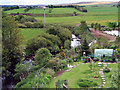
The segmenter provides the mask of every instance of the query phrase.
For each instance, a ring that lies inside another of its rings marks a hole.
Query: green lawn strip
[[[42,28],[22,28],[21,31],[24,36],[25,40],[25,42],[35,36],[41,33],[41,32],[45,32],[46,31]]]

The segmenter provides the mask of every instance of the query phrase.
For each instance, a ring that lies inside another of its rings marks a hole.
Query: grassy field
[[[24,36],[25,40],[26,41],[32,38],[32,37],[37,35],[41,33],[42,32],[44,32],[44,29],[34,28],[22,28],[21,31]]]
[[[118,20],[118,8],[116,7],[112,7],[112,5],[104,5],[96,7],[88,6],[84,7],[86,8],[88,12],[87,13],[83,13],[73,8],[55,8],[53,9],[51,14],[67,14],[71,13],[71,14],[75,11],[80,15],[78,16],[71,16],[65,17],[67,16],[57,17],[46,17],[46,23],[49,24],[57,23],[58,24],[71,25],[75,25],[79,23],[81,23],[79,22],[83,20],[87,21],[88,24],[95,23],[96,23],[96,22],[101,24],[102,25],[106,25],[106,22],[117,22]],[[32,13],[39,14],[43,14],[44,10],[42,9],[32,9],[27,12],[25,13]],[[10,13],[15,13],[19,12],[20,13],[24,13],[24,9],[26,8],[21,8],[23,9],[16,9],[8,11],[5,11],[9,14]],[[36,16],[38,17],[34,17],[39,21],[42,21],[40,20],[44,21],[44,17]],[[49,9],[46,9],[46,14],[49,14]]]
[[[80,21],[84,20],[87,21],[88,24],[95,23],[96,23],[96,22],[101,24],[102,25],[106,25],[107,22],[117,22],[118,20],[118,8],[116,7],[111,7],[110,5],[106,6],[108,5],[104,6],[94,7],[89,6],[85,7],[88,11],[87,13],[83,13],[79,16],[62,17],[46,17],[46,23],[50,24],[51,23],[55,23],[67,25],[77,25],[75,24],[80,23]],[[44,19],[44,17],[35,17],[38,21],[41,20],[43,21]]]
[[[19,9],[15,9],[7,11],[4,12],[8,14],[13,13],[18,13],[16,12],[22,13],[26,13],[24,12],[25,8],[21,8]]]
[[[68,13],[69,14],[73,14],[74,11],[78,13],[76,14],[80,14],[83,13],[73,8],[55,8],[52,10],[52,14],[64,14]]]
[[[83,79],[87,78],[85,79],[90,79],[97,82],[98,84],[98,86],[100,86],[102,82],[101,79],[102,78],[95,79],[91,78],[96,74],[94,73],[98,73],[100,68],[102,67],[98,67],[98,70],[95,70],[95,72],[93,71],[92,73],[89,68],[89,64],[80,64],[80,65],[74,68],[69,72],[65,72],[61,75],[52,80],[50,84],[49,83],[48,87],[53,88],[55,88],[55,82],[58,80],[68,80],[68,84],[69,88],[79,88],[78,84],[77,86],[77,81],[81,78],[85,78]],[[111,80],[109,76],[109,75],[115,73],[112,71],[109,73],[105,74],[106,78],[106,83],[104,87],[105,88],[109,87],[110,83],[110,79]],[[118,68],[117,64],[111,64],[109,65],[108,66],[108,67],[113,69],[114,70]]]

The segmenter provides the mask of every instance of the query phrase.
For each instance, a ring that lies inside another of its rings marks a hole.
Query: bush
[[[53,69],[54,69],[55,72],[59,71],[59,69],[60,65],[58,64],[59,63],[54,60],[50,60],[47,64],[47,67]]]
[[[28,16],[23,18],[22,18],[20,22],[20,23],[31,22],[36,22],[37,20],[33,17]]]
[[[98,84],[97,83],[92,81],[93,80],[81,79],[80,79],[78,83],[79,86],[82,87],[89,87],[98,86]]]
[[[21,28],[27,28],[27,26],[23,24],[18,24],[18,27]]]
[[[49,50],[45,48],[40,48],[42,49],[38,49],[36,52],[35,56],[35,60],[38,64],[42,66],[46,64],[51,57],[52,55]]]
[[[26,23],[24,23],[26,27],[27,25],[27,28],[33,28],[34,26],[35,25],[31,22],[25,22]]]
[[[46,73],[52,76],[56,75],[55,74],[54,70],[50,68],[47,68],[46,71]]]
[[[110,72],[110,69],[108,67],[107,69],[103,69],[103,72],[107,72],[106,73]]]
[[[34,28],[43,28],[44,27],[43,23],[35,22],[34,24]]]
[[[70,40],[66,40],[64,43],[64,48],[66,49],[70,49],[71,45],[71,41]]]
[[[68,64],[69,63],[73,63],[73,61],[70,57],[69,59],[67,59]]]
[[[60,61],[61,69],[62,69],[66,67],[67,67],[67,62],[63,60]]]

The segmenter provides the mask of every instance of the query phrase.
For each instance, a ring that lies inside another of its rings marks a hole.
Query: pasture
[[[46,23],[50,24],[51,23],[55,23],[67,25],[75,25],[81,21],[85,20],[88,24],[95,23],[100,23],[102,25],[106,25],[108,21],[109,22],[117,22],[118,20],[118,8],[116,7],[111,7],[110,5],[106,5],[106,6],[93,7],[89,6],[85,7],[88,11],[87,13],[80,12],[78,13],[82,13],[80,15],[76,16],[64,17],[66,16],[62,17],[46,17]],[[44,18],[45,17],[35,17],[38,21],[42,20],[43,22]],[[56,13],[57,12],[56,10],[58,9],[55,9]],[[54,13],[54,8],[53,11]]]
[[[19,9],[15,9],[7,11],[4,12],[8,14],[13,13],[18,13],[16,12],[22,13],[26,13],[24,12],[25,8],[21,8]]]
[[[21,32],[24,36],[25,41],[26,41],[39,34],[42,32],[46,32],[45,31],[44,29],[34,28],[23,28],[22,27]]]
[[[58,17],[54,16],[52,17],[46,16],[46,22],[47,24],[51,24],[55,23],[65,25],[75,25],[79,23],[84,20],[88,23],[86,24],[96,23],[100,23],[102,25],[106,25],[107,22],[117,22],[118,20],[118,8],[116,7],[112,7],[112,5],[98,5],[98,7],[86,6],[85,9],[87,9],[88,12],[87,13],[81,12],[73,8],[53,8],[52,12],[50,13],[49,14],[49,9],[46,9],[45,12],[47,14],[52,15],[50,14],[57,15],[63,15]],[[27,13],[36,14],[43,14],[44,12],[44,10],[39,8],[35,8],[37,9],[31,9],[27,12],[26,12]],[[8,14],[12,13],[16,13],[18,12],[21,13],[26,13],[23,11],[25,10],[24,9],[26,8],[22,8],[20,9],[16,9],[8,11],[4,11],[7,12]],[[44,21],[44,17],[42,16],[34,16],[38,21],[42,21],[40,20]],[[80,15],[77,16],[66,16],[66,14],[73,14],[74,11],[78,12],[76,13]]]

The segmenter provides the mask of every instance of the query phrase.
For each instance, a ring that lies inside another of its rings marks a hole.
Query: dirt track
[[[96,32],[93,28],[89,28],[91,32],[91,34],[95,36],[96,38],[100,38],[104,36],[105,37],[110,41],[112,41],[116,40],[116,37],[108,35],[109,34],[105,34],[100,31],[96,30]]]

